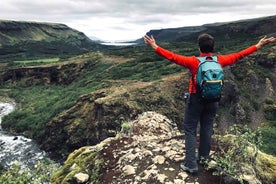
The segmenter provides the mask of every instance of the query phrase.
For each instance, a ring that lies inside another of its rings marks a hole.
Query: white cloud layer
[[[276,5],[275,0],[196,0],[172,0],[168,1],[156,0],[57,0],[34,0],[30,1],[26,0],[2,0],[0,8],[0,19],[5,20],[35,21],[40,22],[45,22],[62,23],[67,25],[84,33],[90,37],[94,36],[104,40],[128,40],[140,38],[149,30],[154,29],[168,28],[199,25],[209,23],[231,21],[265,16],[276,15]]]

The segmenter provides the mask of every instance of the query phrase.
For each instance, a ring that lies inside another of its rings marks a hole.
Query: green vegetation
[[[182,71],[182,68],[169,62],[165,61],[142,62],[139,60],[133,60],[133,61],[121,64],[116,67],[112,68],[109,72],[105,74],[107,78],[115,80],[139,80],[147,82],[159,79],[161,79],[162,76],[171,74],[176,73]],[[143,57],[141,60],[145,60]]]
[[[61,58],[46,58],[44,59],[27,60],[21,60],[13,61],[13,63],[16,64],[14,65],[19,67],[30,66],[39,65],[52,63],[56,63],[61,60],[59,59]]]
[[[84,147],[74,151],[74,152],[69,155],[69,156],[62,167],[51,176],[51,183],[54,184],[65,184],[76,183],[75,178],[74,179],[75,174],[82,173],[88,174],[90,176],[89,180],[91,184],[92,183],[99,184],[100,171],[104,164],[104,160],[100,157],[99,153],[96,152],[91,149],[91,147]]]
[[[49,160],[45,159],[44,160],[38,161],[34,168],[22,168],[22,164],[20,162],[16,162],[11,165],[7,170],[4,169],[0,170],[0,183],[7,184],[36,184],[49,183],[51,175],[60,167],[59,164],[57,164]]]
[[[132,124],[128,123],[130,122],[125,122],[125,120],[121,125],[121,132],[120,133],[126,136],[130,136],[133,130]]]
[[[214,175],[225,176],[230,176],[236,179],[243,184],[243,178],[246,173],[246,169],[251,168],[255,168],[256,164],[256,161],[258,153],[258,149],[262,143],[262,135],[260,130],[253,131],[246,126],[242,127],[235,125],[229,128],[229,132],[224,136],[221,135],[217,135],[217,146],[218,150],[215,154],[211,155],[211,159],[215,161],[216,165]],[[208,163],[211,164],[211,162]]]
[[[77,98],[80,94],[73,90],[72,91],[62,87],[62,86],[37,86],[29,88],[14,88],[12,91],[10,96],[15,99],[15,101],[19,103],[19,106],[16,111],[5,117],[3,125],[17,132],[25,132],[29,137],[38,138],[43,134],[45,124],[52,118],[56,116],[63,111],[71,107],[74,103]]]
[[[31,64],[36,63],[47,63],[58,62],[59,60],[59,58],[46,58],[48,59],[43,59],[29,60],[23,60],[13,61],[16,63],[20,64],[24,64],[33,63]]]
[[[8,94],[12,99],[13,97],[18,104],[17,110],[4,118],[2,126],[15,132],[22,132],[27,136],[32,137],[39,140],[43,134],[46,123],[63,112],[71,107],[81,95],[90,93],[94,91],[108,87],[112,85],[111,81],[118,80],[151,81],[159,79],[163,76],[183,71],[182,68],[167,61],[154,59],[151,52],[149,56],[145,55],[142,57],[123,63],[119,63],[105,62],[105,56],[98,57],[90,56],[85,56],[86,62],[96,63],[98,64],[88,65],[72,83],[68,85],[59,85],[55,84],[51,85],[46,85],[26,86],[24,79],[15,83],[5,83],[1,85],[1,89],[9,89]],[[76,60],[77,61],[82,57],[77,57]]]
[[[262,140],[263,144],[260,147],[260,149],[266,153],[270,154],[276,157],[276,144],[274,144],[276,140],[276,123],[274,120],[267,125],[263,127],[260,129],[262,133]]]

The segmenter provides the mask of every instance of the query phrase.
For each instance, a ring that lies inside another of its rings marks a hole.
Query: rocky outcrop
[[[84,176],[89,175],[89,179],[84,182],[107,184],[112,183],[125,183],[130,184],[138,183],[175,184],[194,183],[211,184],[223,182],[219,177],[213,176],[211,172],[206,170],[200,166],[200,171],[198,175],[190,175],[180,169],[179,164],[184,158],[185,147],[184,144],[184,135],[179,132],[176,125],[166,117],[160,114],[153,112],[146,112],[136,117],[138,118],[133,121],[127,123],[131,128],[126,132],[122,132],[115,138],[109,138],[94,146],[89,146],[78,149],[71,153],[60,170],[56,172],[51,179],[51,183],[55,184],[60,183],[81,183],[77,176]],[[258,167],[258,177],[262,178],[264,183],[271,183],[276,180],[275,169],[275,158],[262,154],[257,159],[257,165],[267,166],[267,168]],[[255,175],[248,171],[245,176],[244,180],[246,180],[250,183],[259,183]],[[266,172],[259,172],[262,168]],[[269,164],[266,159],[270,159]]]
[[[182,116],[177,109],[183,109],[183,99],[179,102],[175,103],[175,97],[182,93],[181,88],[170,91],[164,88],[173,88],[180,83],[174,81],[182,79],[182,75],[174,75],[161,82],[159,81],[150,83],[144,82],[129,82],[125,81],[123,87],[119,82],[117,86],[101,90],[81,96],[75,104],[61,115],[52,119],[46,126],[45,133],[42,140],[42,148],[47,151],[53,153],[55,158],[63,158],[67,156],[66,154],[71,152],[83,146],[90,145],[94,145],[109,137],[115,136],[120,129],[123,123],[134,119],[142,112],[150,110],[155,110],[164,113],[176,122],[181,128],[182,124]],[[57,150],[57,145],[60,149]]]
[[[73,183],[77,181],[73,178],[69,178],[66,176],[78,174],[82,170],[71,169],[68,173],[65,168],[68,167],[72,168],[73,164],[77,168],[81,168],[85,167],[86,173],[90,175],[90,182],[95,183],[129,183],[163,183],[167,182],[174,183],[180,183],[186,179],[189,180],[188,175],[184,172],[180,171],[179,162],[184,158],[183,153],[184,147],[183,140],[183,136],[172,122],[164,116],[153,112],[146,112],[141,115],[135,120],[133,122],[129,122],[129,126],[131,126],[130,132],[122,134],[114,138],[109,138],[95,146],[82,148],[71,154],[65,162],[63,168],[52,177],[52,183],[72,182]],[[94,165],[90,165],[90,167],[86,169],[86,163],[82,162],[82,157],[91,157],[92,155],[99,160],[101,167],[98,171],[98,175],[95,182],[92,180],[91,171],[96,169]],[[196,180],[196,177],[190,180]]]

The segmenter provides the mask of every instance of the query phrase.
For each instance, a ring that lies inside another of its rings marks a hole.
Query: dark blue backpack
[[[209,56],[205,57],[197,57],[200,62],[198,68],[196,76],[196,82],[197,92],[204,101],[209,102],[219,101],[221,97],[221,93],[223,85],[224,75],[223,70],[220,64],[218,63],[217,56]]]

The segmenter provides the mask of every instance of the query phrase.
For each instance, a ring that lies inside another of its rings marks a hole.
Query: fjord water
[[[23,167],[31,167],[40,159],[44,158],[46,155],[45,151],[40,150],[37,144],[32,140],[23,136],[13,135],[9,133],[4,131],[1,126],[2,117],[3,117],[8,114],[15,110],[15,103],[9,102],[0,102],[0,165],[4,166],[8,166],[17,161],[21,162]]]

